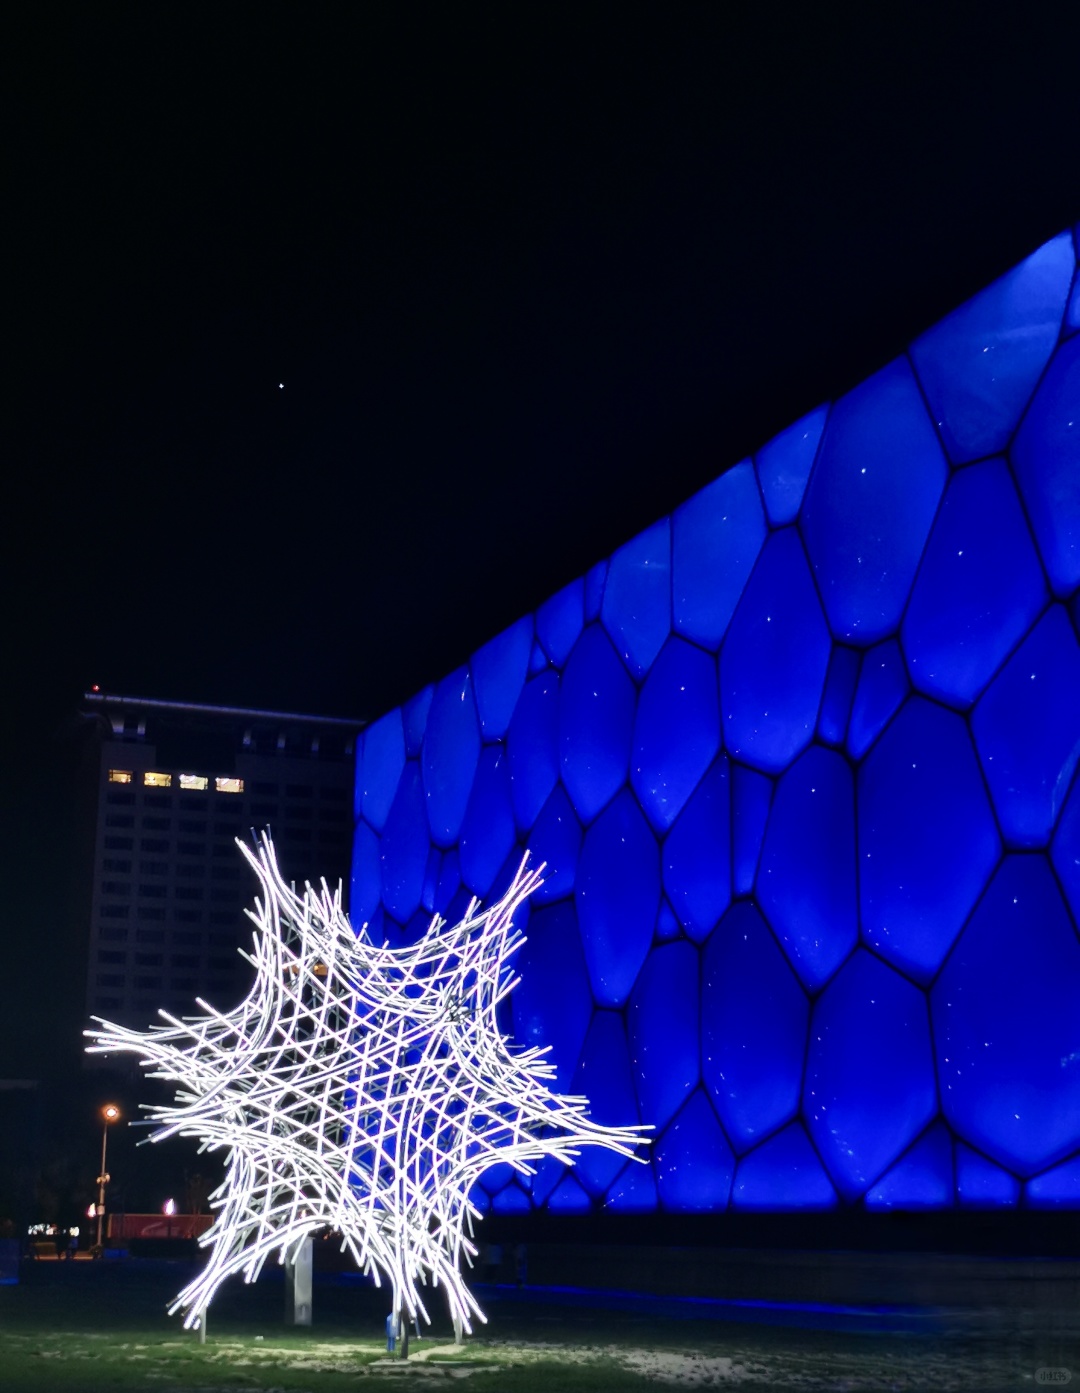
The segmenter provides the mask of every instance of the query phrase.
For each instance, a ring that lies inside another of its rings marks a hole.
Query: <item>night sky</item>
[[[59,1069],[81,1025],[82,969],[64,954],[80,930],[66,851],[71,812],[63,727],[91,682],[120,693],[372,718],[464,660],[478,645],[820,401],[854,386],[915,334],[1080,215],[1080,19],[1074,6],[790,7],[764,5],[21,5],[3,28],[5,282],[3,396],[6,737],[2,743],[4,984],[0,989],[0,1077]]]

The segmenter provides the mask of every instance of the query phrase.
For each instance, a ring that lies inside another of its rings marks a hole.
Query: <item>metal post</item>
[[[200,1345],[205,1345],[206,1341],[207,1315],[207,1310],[204,1308],[199,1321],[199,1341]]]
[[[96,1249],[100,1252],[102,1248],[103,1224],[105,1205],[105,1187],[109,1179],[105,1169],[106,1163],[107,1140],[109,1123],[107,1118],[103,1124],[103,1132],[100,1173],[98,1179]]]
[[[103,1224],[105,1209],[105,1188],[110,1179],[106,1169],[107,1140],[109,1124],[119,1119],[121,1115],[120,1109],[116,1104],[110,1103],[102,1107],[103,1130],[100,1173],[98,1179],[97,1223],[95,1255],[100,1256],[103,1250]]]
[[[302,1238],[287,1252],[285,1262],[285,1321],[288,1325],[311,1326],[313,1315],[312,1284],[313,1241],[310,1235]]]

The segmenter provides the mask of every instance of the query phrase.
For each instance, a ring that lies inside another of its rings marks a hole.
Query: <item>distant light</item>
[[[88,1206],[87,1213],[87,1217],[92,1218],[96,1217],[96,1204],[92,1203]]]
[[[165,1201],[163,1208],[163,1213],[168,1216],[174,1215],[176,1211],[175,1201],[171,1197]]]
[[[279,389],[283,389],[284,384],[283,383],[279,383]]]
[[[98,684],[93,684],[91,688],[92,692],[96,693],[100,691],[100,688]]]
[[[120,1110],[118,1106],[112,1103],[105,1105],[102,1109],[102,1115],[107,1122],[115,1122],[120,1116]]]

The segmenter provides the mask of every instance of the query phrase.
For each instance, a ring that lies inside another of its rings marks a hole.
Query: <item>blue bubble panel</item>
[[[606,582],[608,564],[606,559],[595,564],[587,573],[584,579],[584,617],[586,623],[592,623],[600,618],[604,591]]]
[[[619,549],[611,558],[601,609],[602,621],[632,675],[639,681],[648,671],[671,630],[671,548],[669,520],[665,518]]]
[[[584,581],[579,577],[553,596],[540,607],[536,615],[537,637],[550,661],[559,669],[564,666],[582,630],[584,623]]]
[[[509,758],[503,745],[491,745],[482,750],[461,831],[459,861],[463,882],[480,897],[486,897],[496,876],[515,843],[516,829],[512,803]]]
[[[658,915],[655,937],[657,942],[667,942],[683,936],[682,928],[675,914],[666,898],[662,898]]]
[[[822,435],[829,409],[828,404],[823,404],[777,436],[760,450],[756,458],[757,472],[770,524],[775,527],[795,522],[801,507],[806,486]]]
[[[738,895],[749,895],[753,889],[761,853],[761,849],[773,794],[773,781],[766,777],[739,764],[732,767],[732,861],[734,893]]]
[[[963,718],[923,698],[912,697],[861,766],[858,782],[861,919],[865,940],[892,963],[923,984],[929,981],[939,968],[996,865],[1001,846],[970,736]]]
[[[867,651],[864,656],[848,728],[847,749],[854,759],[861,759],[902,704],[910,689],[905,663],[898,642],[894,639],[889,639]]]
[[[434,694],[434,685],[428,685],[406,703],[403,708],[403,723],[407,757],[416,759],[420,753],[425,732],[427,719]]]
[[[352,863],[350,904],[350,916],[354,929],[359,930],[362,925],[368,922],[380,904],[382,885],[379,852],[379,839],[365,823],[359,821],[354,832]]]
[[[731,829],[729,764],[725,756],[721,755],[689,800],[663,844],[663,884],[672,905],[688,936],[695,942],[702,942],[727,908],[731,898]]]
[[[959,1135],[1013,1172],[1028,1177],[1080,1147],[1080,945],[1050,868],[1043,856],[1017,855],[1005,859],[934,986],[931,1000],[945,1115]]]
[[[439,909],[438,912],[449,924],[454,925],[461,921],[468,914],[469,907],[475,898],[470,890],[459,883],[458,888],[448,900],[444,909]],[[444,860],[444,872],[451,861],[456,867],[456,853],[449,853]]]
[[[470,664],[482,737],[488,741],[499,739],[505,735],[526,678],[533,638],[531,617],[526,616],[473,654]]]
[[[560,762],[563,781],[582,822],[590,823],[626,781],[629,767],[636,693],[633,684],[606,635],[598,625],[585,629],[571,656],[563,675],[560,703]]]
[[[841,640],[866,647],[897,630],[948,473],[948,466],[907,359],[899,358],[838,401],[832,410],[806,496],[800,525],[833,633]]]
[[[741,1160],[736,1171],[732,1193],[732,1209],[747,1211],[823,1210],[836,1207],[837,1195],[801,1124],[795,1121],[769,1140],[761,1144]]]
[[[806,989],[813,992],[822,988],[856,944],[858,936],[856,881],[854,783],[850,767],[841,754],[816,746],[806,751],[779,780],[768,823],[757,882],[756,898]]]
[[[799,982],[754,904],[742,901],[731,908],[705,946],[702,973],[702,1075],[727,1132],[739,1150],[745,1150],[790,1120],[797,1112],[807,1038],[809,1004]]]
[[[865,1195],[865,1205],[868,1210],[877,1211],[898,1209],[906,1211],[951,1208],[953,1203],[953,1164],[951,1139],[946,1128],[937,1122]]]
[[[912,359],[951,460],[959,465],[1001,451],[1007,444],[1057,342],[1074,266],[1072,239],[1066,232],[1052,240],[916,340],[910,348]]]
[[[657,1188],[650,1164],[632,1160],[626,1166],[608,1190],[604,1203],[605,1210],[618,1213],[633,1213],[654,1212],[658,1206]]]
[[[533,676],[546,670],[549,665],[547,657],[539,642],[534,642],[529,661],[529,675]]]
[[[378,907],[372,914],[364,926],[371,942],[377,946],[381,946],[386,936],[385,912],[380,902]],[[354,931],[358,930],[360,926],[353,920]]]
[[[665,832],[677,817],[720,747],[720,723],[716,663],[706,653],[678,638],[671,638],[662,650],[641,690],[634,728],[630,781],[654,829]]]
[[[531,1193],[534,1205],[542,1208],[551,1194],[559,1184],[569,1173],[569,1168],[562,1162],[551,1156],[547,1156],[533,1163],[535,1167],[535,1173],[532,1178]]]
[[[650,951],[631,997],[627,1015],[631,1059],[643,1121],[662,1129],[698,1084],[700,1076],[699,1043],[699,968],[697,948],[683,940]]]
[[[927,1005],[924,993],[860,947],[815,1002],[810,1029],[810,1044],[802,1102],[810,1133],[843,1199],[858,1199],[933,1118],[937,1104]]]
[[[405,762],[406,754],[401,709],[395,709],[369,727],[364,733],[363,754],[357,765],[358,811],[376,832],[381,832],[384,828]]]
[[[955,1148],[956,1194],[959,1205],[964,1208],[991,1209],[1017,1206],[1020,1195],[1020,1184],[1016,1177],[958,1141]]]
[[[781,770],[808,744],[814,731],[830,654],[829,635],[797,531],[788,528],[770,536],[733,617],[720,658],[724,745],[734,757],[769,773]]]
[[[520,1214],[530,1212],[531,1206],[529,1198],[516,1183],[512,1183],[495,1195],[492,1201],[492,1212],[502,1214]]]
[[[623,1021],[621,1013],[600,1010],[595,1013],[585,1041],[578,1069],[574,1076],[571,1093],[589,1098],[591,1118],[606,1126],[632,1125],[640,1121],[632,1078],[632,1071]],[[574,1172],[591,1194],[599,1196],[605,1192],[626,1163],[626,1158],[613,1151],[598,1147],[583,1147]]]
[[[457,841],[473,782],[481,743],[471,680],[467,668],[461,668],[438,684],[431,705],[421,757],[421,766],[431,838],[441,847],[449,847]]]
[[[461,888],[461,878],[457,851],[449,851],[441,859],[433,907],[433,911],[447,916],[448,908]]]
[[[410,918],[403,928],[401,933],[400,942],[404,945],[414,945],[424,937],[430,926],[433,915],[421,906]]]
[[[1047,845],[1067,795],[1080,751],[1080,647],[1064,607],[1054,604],[987,690],[972,713],[973,734],[1005,839],[1010,846],[1028,849]]]
[[[1067,1162],[1030,1180],[1025,1187],[1026,1207],[1032,1209],[1067,1209],[1074,1210],[1080,1208],[1080,1157]]]
[[[862,656],[857,650],[837,645],[832,650],[818,722],[818,735],[825,743],[838,746],[843,744],[847,733],[847,727],[860,670]]]
[[[432,847],[429,852],[423,883],[421,897],[421,906],[430,914],[434,913],[438,897],[438,888],[441,875],[443,855],[436,848]]]
[[[700,1212],[721,1211],[727,1208],[734,1170],[734,1156],[706,1096],[700,1090],[695,1092],[656,1145],[654,1162],[659,1198],[663,1209],[676,1212]]]
[[[959,472],[951,480],[933,529],[903,625],[902,641],[912,679],[917,689],[963,709],[972,703],[1037,617],[1047,599],[1041,566],[1013,483],[1005,462],[997,458]]]
[[[1074,279],[1068,309],[1066,315],[1066,333],[1075,333],[1080,327],[1080,272]]]
[[[493,1196],[510,1184],[515,1174],[514,1168],[508,1162],[499,1162],[487,1168],[479,1177],[479,1183],[485,1188],[489,1195]]]
[[[1074,780],[1073,787],[1061,817],[1051,850],[1051,857],[1073,917],[1074,924],[1080,927],[1080,781]]]
[[[530,1048],[550,1047],[549,1061],[557,1068],[556,1091],[568,1092],[592,1015],[592,997],[573,904],[565,902],[536,910],[530,916],[527,940],[512,960],[513,970],[521,979],[511,996],[514,1045]]]
[[[398,790],[390,809],[379,849],[383,903],[387,911],[400,923],[405,923],[419,908],[430,847],[420,768],[416,761],[408,761],[399,782]]]
[[[478,1183],[473,1185],[469,1193],[469,1201],[480,1214],[486,1214],[491,1208],[491,1198],[485,1189]]]
[[[751,463],[745,462],[728,471],[680,507],[673,516],[672,546],[674,627],[676,632],[713,651],[718,649],[768,532]]]
[[[402,926],[384,911],[381,905],[372,921],[372,929],[368,929],[372,936],[372,942],[380,942],[384,940],[391,947],[396,948],[402,946]],[[378,930],[378,938],[372,932],[377,924]]]
[[[547,1210],[556,1213],[585,1213],[591,1209],[591,1199],[572,1174],[567,1174],[547,1200]]]
[[[573,893],[582,842],[582,829],[565,792],[560,786],[553,791],[536,822],[528,839],[528,846],[535,866],[545,862],[544,881],[531,897],[535,904],[543,904]]]
[[[557,673],[547,671],[526,683],[510,724],[507,741],[513,803],[518,827],[523,832],[532,827],[556,783],[558,776],[559,682]]]
[[[1054,594],[1065,599],[1080,583],[1080,339],[1073,338],[1058,350],[1021,426],[1010,455]]]
[[[660,898],[660,870],[658,845],[632,795],[625,790],[587,832],[579,866],[575,895],[580,928],[595,999],[600,1006],[620,1007],[629,995],[652,940]]]

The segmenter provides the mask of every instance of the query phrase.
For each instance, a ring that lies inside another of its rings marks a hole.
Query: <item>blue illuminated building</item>
[[[646,1166],[593,1150],[571,1171],[551,1162],[529,1183],[498,1167],[476,1197],[496,1212],[868,1210],[1080,1206],[1080,332],[1075,238],[1062,233],[843,397],[812,412],[478,651],[466,665],[367,728],[358,762],[352,914],[393,943],[414,940],[436,912],[454,918],[474,894],[488,900],[505,886],[525,847],[548,864],[548,879],[531,903],[508,1027],[522,1044],[550,1044],[560,1088],[587,1093],[602,1123],[649,1122],[657,1129]]]

